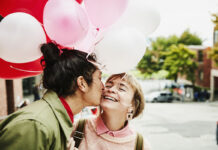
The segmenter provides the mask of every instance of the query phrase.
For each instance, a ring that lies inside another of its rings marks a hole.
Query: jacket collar
[[[60,126],[62,129],[67,140],[68,141],[70,140],[70,136],[72,132],[73,128],[73,125],[69,116],[66,110],[60,100],[57,94],[54,92],[50,90],[48,90],[45,94],[42,99],[43,99],[49,104],[55,115],[60,125]]]

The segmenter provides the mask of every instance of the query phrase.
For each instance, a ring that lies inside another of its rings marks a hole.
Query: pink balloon
[[[73,47],[78,50],[83,51],[89,53],[91,53],[93,51],[94,47],[95,40],[98,33],[98,31],[94,28],[90,28],[90,31],[89,29],[88,33],[84,39],[75,43]]]
[[[49,0],[46,4],[44,9],[43,18],[43,19],[45,30],[50,39],[55,41],[59,44],[60,44],[64,46],[73,44],[78,41],[83,39],[86,35],[88,31],[89,27],[89,25],[88,18],[85,12],[76,1],[70,0]]]
[[[96,44],[100,42],[103,38],[104,37],[104,33],[108,30],[105,29],[101,30],[96,29],[93,25],[90,25],[90,28],[86,36],[83,40],[79,41],[72,45],[68,45],[67,47],[82,51],[88,53],[92,53],[94,50]]]
[[[87,13],[92,23],[98,28],[104,28],[109,26],[119,19],[119,18],[123,13],[125,10],[127,6],[128,0],[84,0],[85,7],[87,11]]]

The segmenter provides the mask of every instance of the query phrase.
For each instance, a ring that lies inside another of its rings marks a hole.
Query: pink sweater
[[[79,150],[135,150],[136,136],[136,132],[131,129],[128,124],[124,129],[123,129],[119,131],[109,131],[105,125],[104,124],[100,117],[96,118],[93,118],[89,120],[86,120],[86,122],[84,130],[85,134],[83,139],[79,147]],[[144,150],[149,150],[151,149],[150,146],[146,140],[144,138]]]

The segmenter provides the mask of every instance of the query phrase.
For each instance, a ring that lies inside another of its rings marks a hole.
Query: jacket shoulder
[[[48,128],[39,122],[34,120],[30,120],[26,119],[27,120],[21,120],[7,124],[4,128],[0,130],[0,146],[2,150],[22,149],[29,149],[33,150],[42,149],[49,149],[49,148],[52,144],[53,139],[50,132]]]
[[[55,125],[58,126],[58,122],[55,115],[50,107],[47,103],[47,102],[43,100],[39,100],[19,110],[12,114],[7,118],[0,124],[0,129],[4,127],[3,126],[10,124],[15,124],[20,121],[29,120],[35,121],[38,122],[47,128],[50,129],[54,128]]]

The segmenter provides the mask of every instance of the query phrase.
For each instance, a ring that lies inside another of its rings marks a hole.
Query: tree
[[[184,31],[180,37],[178,42],[179,44],[190,45],[201,45],[202,44],[202,40],[195,34],[191,34],[189,30],[190,29],[188,29]]]
[[[212,21],[215,25],[216,26],[218,26],[218,12],[216,15],[215,13],[213,14],[212,15],[213,18]],[[215,26],[215,28],[216,28],[216,27]]]
[[[187,48],[185,45],[181,44],[177,45],[173,45],[169,48],[170,50],[169,52],[165,52],[168,54],[166,54],[167,56],[164,62],[163,68],[169,72],[168,77],[168,78],[173,79],[176,83],[179,75],[179,74],[184,75],[185,75],[187,79],[191,81],[194,86],[195,80],[195,71],[197,68],[197,64],[195,60],[194,60],[196,57],[196,53],[195,53]]]
[[[215,42],[213,47],[211,51],[209,53],[210,58],[216,63],[217,66],[218,64],[218,42],[214,41]],[[212,20],[212,21],[215,25],[214,29],[214,33],[217,29],[218,31],[218,14],[212,14],[213,19]]]
[[[209,50],[209,57],[214,61],[217,66],[218,66],[218,46],[214,46],[210,52]]]
[[[168,53],[165,53],[170,51],[170,47],[174,45],[177,46],[180,44],[189,45],[200,45],[202,44],[202,40],[195,34],[190,33],[190,32],[188,29],[184,31],[180,37],[178,37],[175,35],[170,36],[166,38],[167,37],[159,37],[155,40],[152,41],[151,45],[147,50],[140,62],[138,63],[137,67],[142,73],[150,75],[153,73],[157,72],[164,69],[163,64],[164,66],[164,62],[168,56]]]
[[[166,56],[165,56],[164,52],[169,51],[169,49],[168,49],[171,45],[179,43],[178,42],[178,37],[174,35],[167,38],[163,37],[159,37],[154,41],[152,41],[151,45],[152,46],[147,48],[146,52],[140,62],[138,63],[137,68],[138,69],[144,74],[148,75],[152,75],[151,74],[159,71],[162,70],[162,65],[163,67],[164,60]]]
[[[145,54],[141,60],[138,64],[137,68],[141,71],[141,73],[145,74],[146,75],[150,75],[154,72],[156,72],[160,70],[161,68],[161,67],[158,54],[159,54],[158,52],[147,49]]]

